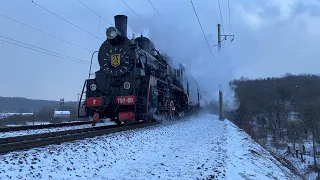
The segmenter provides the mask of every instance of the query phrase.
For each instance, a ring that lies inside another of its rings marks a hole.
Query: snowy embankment
[[[57,145],[53,145],[21,152],[16,152],[0,156],[0,178],[27,179],[159,179],[203,179],[230,179],[234,180],[241,179],[299,179],[290,173],[288,169],[284,167],[279,163],[267,152],[251,140],[251,138],[228,121],[219,121],[216,115],[205,115],[186,119],[169,123],[165,123],[154,127],[150,127],[123,132]]]
[[[293,150],[294,148],[293,143],[289,143],[285,141],[280,141],[280,143],[282,143],[286,145],[286,147],[279,147],[277,148],[272,145],[272,138],[270,135],[267,139],[265,146],[268,151],[272,152],[279,157],[286,160],[290,162],[292,167],[304,177],[307,179],[313,180],[317,178],[317,174],[313,168],[314,163],[313,150],[312,141],[312,137],[310,137],[305,141],[307,142],[301,142],[301,144],[295,144],[296,151],[297,149],[298,151],[298,157],[295,151]],[[301,158],[301,154],[303,151],[302,144],[306,145],[305,146],[306,153],[302,156],[303,158],[303,162]],[[291,153],[288,152],[287,146],[291,148]],[[319,147],[316,147],[317,152],[319,152]],[[317,159],[319,159],[318,156]]]
[[[71,130],[88,128],[92,128],[92,124],[87,124],[83,125],[71,126],[60,127],[41,129],[34,129],[17,131],[7,132],[1,132],[0,134],[0,138],[4,138],[11,137],[28,135],[35,134],[47,133],[61,131]],[[104,121],[106,122],[96,124],[96,126],[101,126],[112,125],[116,124],[116,123],[109,121]]]
[[[278,161],[267,151],[261,146],[257,143],[252,140],[250,136],[240,129],[235,125],[229,121],[227,121],[228,127],[228,133],[230,137],[228,140],[228,151],[229,159],[228,163],[229,175],[230,179],[301,179],[293,174],[285,167]]]

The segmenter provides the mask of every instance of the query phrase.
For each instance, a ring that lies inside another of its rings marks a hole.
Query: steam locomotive
[[[155,47],[151,40],[144,36],[130,39],[127,36],[127,16],[123,15],[117,15],[114,17],[115,23],[115,27],[109,27],[106,31],[107,38],[101,46],[98,52],[98,60],[100,68],[95,74],[95,78],[86,79],[82,91],[78,109],[78,114],[79,118],[91,118],[95,123],[101,119],[108,118],[120,124],[138,122],[142,120],[147,121],[157,120],[157,117],[165,117],[171,119],[198,111],[200,106],[200,100],[199,87],[195,79],[185,73],[185,67],[180,64],[178,68],[173,67],[171,58],[167,55],[159,52]]]

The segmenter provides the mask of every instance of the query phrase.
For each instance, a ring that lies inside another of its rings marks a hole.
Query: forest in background
[[[311,168],[318,170],[316,155],[320,153],[317,150],[317,145],[320,141],[320,76],[307,74],[297,75],[286,74],[284,77],[275,78],[253,79],[241,78],[230,82],[229,84],[235,94],[235,103],[237,107],[234,110],[225,112],[227,118],[232,120],[238,126],[243,129],[254,139],[262,145],[266,145],[268,137],[272,138],[273,146],[277,148],[288,148],[286,153],[301,153],[301,157],[303,162],[303,156],[306,152],[300,149],[296,148],[296,144],[302,144],[310,138],[313,145],[314,166]],[[288,146],[291,142],[292,147]]]
[[[0,113],[4,113],[8,112],[13,113],[33,113],[33,115],[29,116],[15,115],[0,119],[0,126],[11,125],[25,125],[29,122],[47,122],[58,123],[64,121],[69,121],[77,119],[77,110],[78,102],[74,102],[70,101],[68,102],[64,102],[63,106],[61,106],[60,101],[38,100],[34,100],[25,98],[17,97],[0,97]],[[71,114],[70,118],[61,119],[53,118],[54,112],[56,110],[61,110],[70,111]]]
[[[40,100],[29,99],[20,97],[1,97],[0,95],[0,113],[10,112],[13,113],[23,113],[36,112],[40,110],[40,109],[44,107],[51,108],[55,108],[59,107],[60,103],[60,101]],[[66,103],[65,101],[65,106],[75,106],[76,108],[78,102],[71,101],[67,101]]]

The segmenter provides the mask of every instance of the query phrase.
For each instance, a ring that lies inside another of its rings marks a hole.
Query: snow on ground
[[[231,138],[228,138],[228,153],[229,157],[228,164],[228,179],[234,179],[232,180],[243,179],[299,179],[299,177],[294,176],[291,172],[278,161],[267,151],[257,143],[252,140],[250,136],[240,129],[235,125],[229,121],[225,121],[228,125],[228,134]]]
[[[27,135],[36,134],[46,133],[59,131],[63,131],[76,129],[91,128],[92,128],[92,124],[84,124],[86,125],[70,126],[60,127],[41,129],[35,129],[16,131],[8,132],[4,132],[0,133],[0,138],[4,138],[11,137]],[[102,123],[97,123],[96,126],[100,126],[113,125],[117,123],[113,122],[107,120]]]
[[[27,122],[27,125],[38,125],[51,124],[50,122]]]
[[[302,162],[300,158],[296,158],[296,156],[294,155],[287,155],[282,158],[284,158],[290,161],[295,167],[299,172],[303,176],[307,179],[311,180],[315,180],[317,176],[317,174],[314,170],[310,170],[308,167],[308,165],[313,165],[313,157],[311,156],[305,155],[303,156],[304,160],[304,162]]]
[[[317,178],[317,173],[313,170],[308,167],[312,166],[314,162],[313,152],[312,139],[310,136],[307,140],[307,141],[301,144],[297,143],[296,144],[295,146],[298,151],[298,157],[297,157],[293,147],[293,143],[288,143],[284,141],[281,143],[287,144],[291,149],[292,153],[290,155],[287,151],[287,147],[280,148],[276,148],[271,144],[272,138],[271,136],[268,136],[265,146],[268,151],[272,152],[283,159],[284,159],[288,160],[301,175],[307,179],[313,180]],[[300,154],[302,151],[302,144],[304,144],[306,149],[306,154],[303,155],[303,157],[304,161],[302,162]],[[319,151],[319,147],[316,147],[317,151]]]
[[[298,179],[279,163],[267,152],[251,140],[251,138],[228,121],[221,121],[214,115],[205,114],[199,117],[195,117],[154,126],[92,138],[34,149],[26,151],[15,152],[0,156],[0,179],[112,179],[230,179],[234,180],[241,179]]]

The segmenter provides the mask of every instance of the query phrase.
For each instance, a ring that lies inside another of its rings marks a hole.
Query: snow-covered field
[[[35,134],[48,133],[50,132],[63,131],[77,129],[90,128],[93,126],[90,124],[84,124],[86,125],[70,126],[60,127],[41,129],[34,129],[17,131],[9,132],[4,132],[0,133],[0,138],[12,137],[19,136]],[[97,123],[96,126],[100,126],[113,125],[117,123],[113,122],[107,120],[102,123]]]
[[[268,152],[252,141],[250,137],[227,120],[221,122],[216,115],[205,114],[183,120],[140,129],[123,132],[56,145],[24,151],[16,152],[0,156],[0,179],[115,179],[230,179],[234,180],[241,179],[300,179],[291,174],[288,169],[275,160]]]

